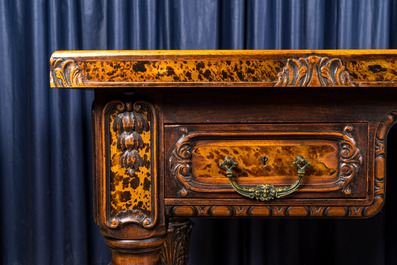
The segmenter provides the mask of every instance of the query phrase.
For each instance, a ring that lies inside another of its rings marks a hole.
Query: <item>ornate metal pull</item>
[[[218,165],[226,171],[226,175],[229,179],[231,185],[236,192],[242,195],[251,199],[255,198],[262,201],[267,201],[276,198],[280,198],[290,194],[297,190],[305,173],[306,168],[311,165],[304,157],[299,155],[296,159],[292,164],[298,168],[298,179],[295,183],[290,186],[284,187],[274,187],[273,185],[265,183],[252,188],[245,188],[238,185],[233,179],[233,169],[237,167],[238,163],[234,161],[232,157],[225,157],[224,161]]]

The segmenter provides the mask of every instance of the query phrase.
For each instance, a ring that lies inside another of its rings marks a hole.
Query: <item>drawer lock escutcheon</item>
[[[237,167],[238,163],[234,161],[232,157],[229,156],[225,157],[224,161],[218,165],[226,171],[226,175],[229,179],[231,185],[235,191],[243,196],[247,197],[251,199],[257,199],[263,201],[267,201],[276,198],[280,198],[288,195],[292,193],[297,190],[301,183],[302,177],[304,176],[306,168],[311,165],[304,157],[299,155],[296,159],[292,164],[298,168],[298,180],[293,184],[289,186],[285,187],[274,187],[273,185],[265,183],[251,188],[246,188],[239,185],[233,180],[233,169]]]

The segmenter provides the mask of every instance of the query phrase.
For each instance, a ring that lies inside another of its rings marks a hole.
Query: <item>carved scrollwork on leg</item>
[[[311,56],[297,59],[293,58],[288,59],[286,65],[281,72],[278,73],[278,80],[275,86],[355,86],[351,79],[342,62],[339,58],[333,58],[314,56]]]
[[[188,261],[190,241],[191,231],[192,233],[193,223],[188,219],[179,221],[178,219],[171,219],[169,223],[168,233],[166,240],[163,245],[160,257],[164,265],[187,265]]]
[[[67,60],[54,58],[51,58],[50,62],[51,66],[50,79],[51,86],[56,87],[73,87],[84,86],[84,82],[83,73],[75,61],[71,59]]]

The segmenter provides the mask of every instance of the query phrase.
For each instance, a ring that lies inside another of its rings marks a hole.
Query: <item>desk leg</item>
[[[156,110],[153,104],[126,96],[121,95],[117,98],[107,98],[106,91],[96,92],[96,97],[93,107],[93,114],[94,180],[94,217],[112,252],[112,265],[125,265],[129,264],[144,265],[154,265],[161,264],[160,255],[167,233],[163,201],[163,190],[160,177],[158,164],[160,160],[158,139],[159,131]]]
[[[187,265],[189,252],[190,240],[191,232],[193,227],[193,223],[188,219],[170,219],[169,222],[166,240],[165,241],[162,247],[161,256],[161,260],[164,264],[171,265]]]
[[[108,265],[125,265],[129,264],[140,265],[149,265],[160,264],[160,251],[167,237],[158,237],[140,240],[121,240],[109,238],[105,237],[105,240],[112,252],[112,262]]]

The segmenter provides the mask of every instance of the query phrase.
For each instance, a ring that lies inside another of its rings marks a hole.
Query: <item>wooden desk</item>
[[[374,216],[383,206],[385,191],[385,177],[386,138],[388,131],[397,119],[397,90],[392,87],[397,85],[397,50],[329,50],[325,51],[87,51],[55,52],[51,59],[51,87],[71,87],[96,90],[92,113],[94,162],[94,218],[113,253],[112,264],[158,264],[161,260],[168,264],[187,264],[189,240],[192,227],[189,217],[275,217],[360,218]]]

